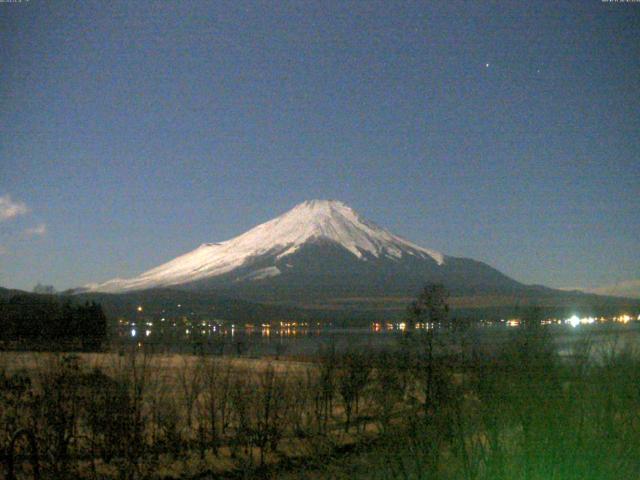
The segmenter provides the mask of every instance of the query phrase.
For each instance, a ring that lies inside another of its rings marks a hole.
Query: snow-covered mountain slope
[[[347,250],[354,258],[363,262],[375,259],[387,259],[391,261],[412,258],[443,266],[447,258],[441,253],[418,246],[387,231],[366,220],[351,208],[339,201],[311,200],[300,204],[279,217],[258,226],[239,236],[225,242],[204,244],[195,250],[130,279],[114,279],[101,284],[86,285],[85,290],[105,292],[122,292],[187,284],[230,274],[240,268],[243,275],[236,280],[255,281],[280,275],[281,271],[275,264],[301,250],[305,245],[328,241]],[[258,258],[272,257],[272,264],[247,271],[247,267]]]

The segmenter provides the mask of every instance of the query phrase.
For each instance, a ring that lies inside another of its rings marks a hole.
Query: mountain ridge
[[[359,215],[356,211],[342,202],[335,200],[311,200],[299,204],[283,214],[227,241],[202,244],[194,250],[130,279],[117,278],[100,284],[85,285],[85,290],[118,293],[130,291],[187,284],[209,278],[222,276],[256,262],[262,257],[273,257],[278,261],[294,254],[307,244],[327,240],[339,245],[358,259],[365,261],[375,258],[401,259],[404,255],[424,259],[430,259],[438,265],[444,264],[446,258],[442,253],[419,246],[394,234]],[[281,274],[281,269],[274,265],[269,265],[267,270],[249,275],[249,279],[260,279]]]
[[[279,216],[227,241],[203,243],[194,250],[130,279],[115,279],[76,290],[76,293],[101,293],[124,294],[159,289],[168,289],[204,293],[252,302],[296,306],[331,304],[341,299],[368,298],[379,304],[379,299],[391,297],[413,297],[427,283],[442,283],[454,297],[513,298],[523,302],[554,297],[565,299],[574,298],[580,304],[586,297],[536,285],[527,285],[517,281],[485,263],[474,259],[450,256],[415,244],[396,235],[368,220],[342,202],[334,200],[314,200],[301,203]]]

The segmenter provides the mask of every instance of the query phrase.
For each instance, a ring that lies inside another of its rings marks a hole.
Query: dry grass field
[[[526,328],[512,330],[499,347],[468,344],[461,336],[439,332],[402,337],[394,349],[370,351],[353,348],[340,353],[327,348],[306,362],[250,358],[149,354],[135,347],[124,353],[90,353],[68,354],[0,352],[0,443],[6,477],[32,478],[36,463],[42,478],[59,479],[333,478],[536,479],[594,479],[632,478],[640,465],[640,360],[633,350],[617,345],[595,358],[588,335],[569,344],[570,355],[561,359],[547,328]],[[38,454],[37,462],[31,457],[30,437]]]

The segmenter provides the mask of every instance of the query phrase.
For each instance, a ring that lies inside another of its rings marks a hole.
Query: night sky
[[[418,244],[450,254],[480,259],[518,280],[556,287],[599,287],[640,278],[640,3],[564,2],[293,2],[107,1],[57,2],[36,0],[0,4],[0,285],[30,290],[38,281],[63,288],[137,274],[207,242],[227,240],[309,198],[339,199],[382,226]]]

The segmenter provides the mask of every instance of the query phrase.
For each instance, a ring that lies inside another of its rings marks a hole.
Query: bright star
[[[485,66],[487,68],[489,68],[490,64],[488,63],[486,63]]]

